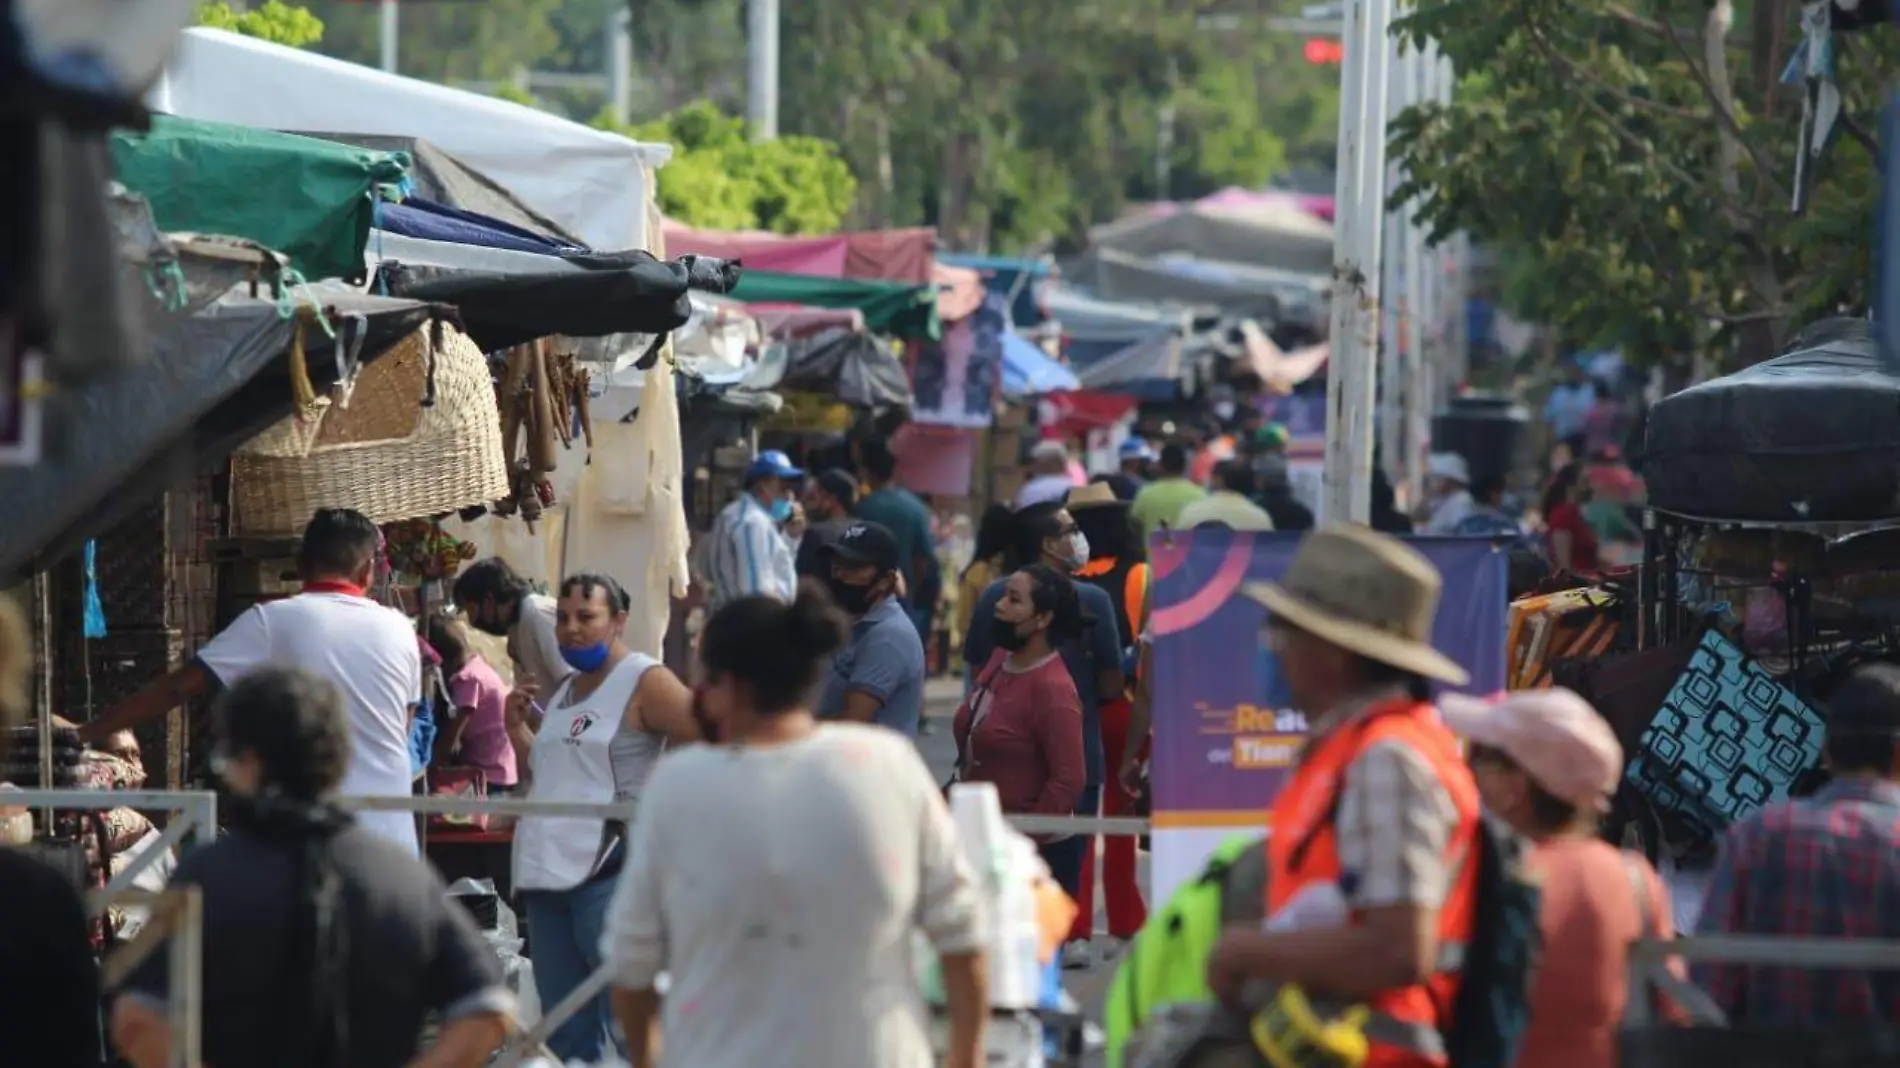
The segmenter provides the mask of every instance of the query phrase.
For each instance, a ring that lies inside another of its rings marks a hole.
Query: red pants
[[[1102,879],[1109,935],[1124,939],[1132,938],[1145,923],[1147,913],[1139,885],[1137,867],[1137,839],[1133,836],[1109,836],[1102,846]],[[1109,816],[1133,816],[1134,798],[1121,787],[1118,774],[1125,746],[1131,710],[1129,702],[1125,699],[1101,705],[1101,726],[1105,771],[1103,814]],[[1093,936],[1095,865],[1098,839],[1091,837],[1086,845],[1077,898],[1078,911],[1069,939],[1087,939]]]

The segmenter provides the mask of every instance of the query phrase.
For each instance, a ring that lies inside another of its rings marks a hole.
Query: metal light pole
[[[380,53],[380,66],[383,71],[391,73],[398,73],[399,9],[397,0],[382,0],[379,13],[380,17],[379,35]]]
[[[1377,347],[1379,332],[1387,99],[1387,66],[1391,0],[1347,0],[1337,167],[1335,247],[1331,314],[1327,436],[1324,469],[1324,519],[1368,522],[1370,514],[1374,414],[1377,403]]]
[[[767,141],[778,137],[779,100],[779,45],[780,13],[778,0],[747,0],[748,30],[747,119],[755,140]]]
[[[1378,359],[1378,416],[1376,430],[1384,471],[1396,487],[1405,486],[1405,467],[1411,450],[1407,447],[1404,386],[1409,382],[1405,367],[1418,343],[1417,305],[1402,300],[1414,264],[1407,255],[1414,227],[1407,210],[1385,214],[1382,256],[1383,329]],[[1394,116],[1416,102],[1417,53],[1394,37],[1388,39],[1388,59],[1393,71],[1389,84],[1388,108]],[[1389,197],[1403,177],[1399,166],[1390,163],[1383,183]],[[1416,499],[1406,496],[1408,505]]]
[[[605,26],[605,60],[607,88],[607,105],[615,121],[623,126],[630,121],[632,98],[632,65],[631,10],[623,0],[618,0],[610,7]]]

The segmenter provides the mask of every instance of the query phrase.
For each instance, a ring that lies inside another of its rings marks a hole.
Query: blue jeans
[[[537,991],[544,1012],[549,1012],[585,981],[602,964],[601,943],[607,909],[618,879],[604,876],[565,891],[524,891],[529,931],[529,952]],[[605,990],[551,1033],[547,1045],[561,1063],[578,1060],[591,1064],[600,1061],[610,1046],[625,1058],[625,1044],[612,1015],[608,994]]]

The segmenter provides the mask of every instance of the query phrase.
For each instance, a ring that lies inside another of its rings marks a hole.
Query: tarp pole
[[[1387,67],[1391,0],[1348,0],[1346,6],[1336,201],[1340,226],[1336,227],[1330,336],[1332,348],[1328,380],[1328,416],[1324,471],[1326,520],[1366,522],[1370,519],[1374,414],[1377,402],[1377,350],[1380,320],[1380,271],[1384,185]]]
[[[380,51],[380,67],[383,71],[394,74],[398,72],[399,13],[398,0],[382,0],[380,7],[379,39]]]
[[[748,32],[747,118],[754,141],[773,141],[778,136],[779,102],[779,46],[780,12],[778,0],[747,0]]]

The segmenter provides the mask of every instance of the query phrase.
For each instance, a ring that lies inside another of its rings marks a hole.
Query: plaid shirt
[[[1839,779],[1809,799],[1771,806],[1732,827],[1727,833],[1699,920],[1698,933],[1900,940],[1900,785]],[[1900,1018],[1900,972],[1745,965],[1699,965],[1693,978],[1737,1024],[1829,1028],[1881,1028]]]

